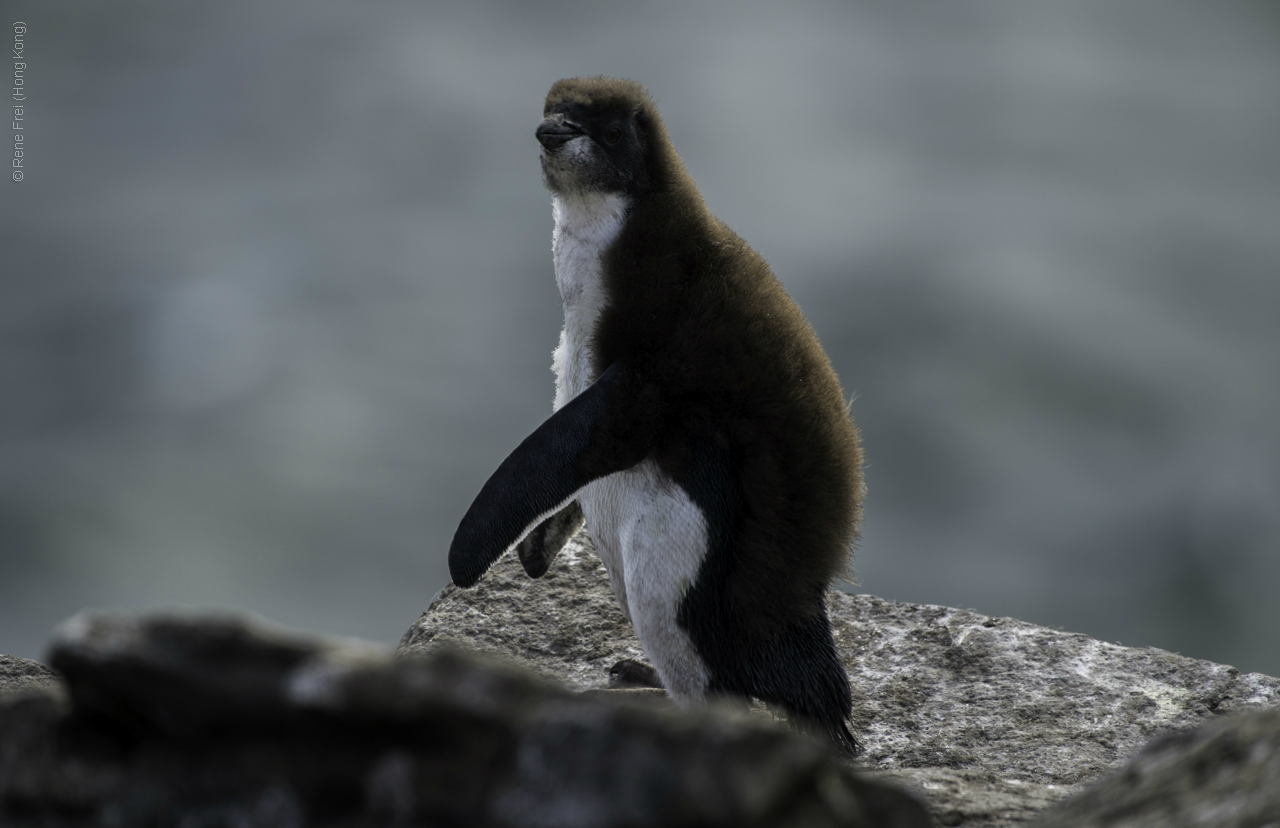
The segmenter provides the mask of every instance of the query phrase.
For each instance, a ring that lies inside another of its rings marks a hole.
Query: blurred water
[[[35,2],[10,14],[28,24],[27,180],[0,182],[0,651],[38,657],[51,625],[86,605],[137,608],[186,603],[245,605],[287,624],[393,642],[446,582],[445,550],[457,520],[497,462],[549,413],[559,310],[549,255],[551,220],[532,135],[547,86],[562,75],[605,73],[637,78],[656,94],[675,141],[713,209],[766,256],[817,327],[850,393],[866,441],[870,494],[858,565],[864,590],[887,598],[965,606],[1280,675],[1280,434],[1275,413],[1280,403],[1280,10],[1266,2],[904,3],[344,3],[277,0],[218,4]]]

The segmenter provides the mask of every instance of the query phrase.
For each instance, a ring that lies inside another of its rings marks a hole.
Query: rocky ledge
[[[446,589],[404,636],[397,657],[368,644],[290,633],[241,614],[82,614],[62,625],[49,649],[51,666],[0,656],[0,826],[53,828],[89,826],[274,827],[337,826],[923,826],[932,823],[971,826],[1280,826],[1280,680],[1151,649],[1125,648],[1004,618],[835,593],[829,597],[835,636],[855,691],[854,727],[867,752],[851,767],[822,744],[734,705],[681,710],[645,694],[603,693],[616,660],[644,658],[585,536],[577,537],[540,581],[529,580],[514,560],[502,559],[474,590]]]
[[[943,825],[992,826],[1017,825],[1120,767],[1156,736],[1186,731],[1236,712],[1271,709],[1277,715],[1241,725],[1252,732],[1270,722],[1273,745],[1280,736],[1280,679],[1150,648],[1125,647],[1018,621],[944,607],[887,602],[870,596],[831,592],[828,603],[836,644],[854,690],[853,732],[867,750],[857,764],[873,776],[905,785],[923,798]],[[643,651],[620,611],[588,537],[581,533],[568,545],[541,580],[529,579],[512,556],[503,557],[472,590],[447,587],[400,641],[399,654],[426,652],[444,643],[498,654],[577,691],[607,687],[610,666],[623,658],[644,659]],[[1273,809],[1280,826],[1280,784],[1256,807]],[[1272,773],[1280,773],[1280,749],[1268,761]]]

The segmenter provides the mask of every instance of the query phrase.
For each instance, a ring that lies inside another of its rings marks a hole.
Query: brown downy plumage
[[[687,634],[706,668],[705,693],[753,697],[781,706],[852,752],[856,744],[844,723],[851,713],[848,680],[834,650],[823,595],[835,579],[849,575],[863,495],[860,440],[835,373],[812,328],[761,257],[710,212],[672,145],[650,95],[634,81],[577,77],[556,82],[546,98],[540,139],[547,187],[561,199],[609,196],[625,207],[625,218],[599,254],[604,297],[589,345],[594,384],[563,407],[498,470],[464,520],[451,554],[451,567],[473,582],[503,548],[522,538],[522,561],[533,539],[555,536],[558,540],[533,556],[541,569],[563,542],[562,533],[529,531],[531,526],[549,526],[565,501],[591,482],[650,461],[695,504],[706,524],[706,546],[676,609],[675,623]],[[508,530],[483,502],[522,503]],[[563,457],[565,467],[553,483],[544,468],[547,451]],[[553,495],[513,494],[525,474]],[[517,468],[517,455],[536,450],[540,459]]]

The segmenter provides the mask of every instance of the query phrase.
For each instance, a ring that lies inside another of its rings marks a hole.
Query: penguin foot
[[[631,659],[622,659],[612,666],[609,671],[609,689],[620,689],[649,688],[664,689],[661,681],[655,669],[650,665]]]
[[[585,519],[577,501],[571,501],[567,506],[541,523],[516,546],[517,555],[527,574],[532,578],[539,578],[546,573],[552,560],[574,534],[583,526]]]

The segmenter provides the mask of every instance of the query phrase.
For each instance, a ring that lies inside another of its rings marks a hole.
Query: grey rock
[[[160,614],[142,617],[90,612],[63,624],[52,643],[50,661],[66,679],[67,695],[43,693],[0,698],[0,825],[33,826],[417,826],[926,826],[929,818],[919,803],[887,784],[858,777],[822,744],[737,712],[710,707],[688,712],[626,694],[575,694],[512,666],[443,648],[424,658],[399,658],[365,644],[289,633],[239,614]]]
[[[1021,825],[1068,795],[1074,788],[1069,786],[1032,782],[1000,775],[993,772],[936,768],[913,768],[894,771],[869,772],[870,777],[895,785],[912,793],[928,804],[937,822],[945,826],[1008,826]]]
[[[40,662],[6,655],[0,655],[0,698],[12,696],[46,693],[60,693],[63,689],[62,680],[55,671]]]
[[[1212,721],[1194,730],[1167,735],[1153,742],[1117,772],[1034,821],[1035,828],[1263,828],[1280,826],[1280,709],[1248,712]]]
[[[1113,770],[1156,735],[1190,728],[1229,712],[1280,706],[1280,680],[1151,648],[1129,648],[1014,620],[944,607],[891,602],[833,591],[828,596],[833,632],[854,692],[853,730],[867,751],[859,760],[863,769],[886,772],[922,793],[944,825],[1012,826]],[[541,580],[529,580],[512,556],[505,556],[470,591],[448,586],[401,639],[398,654],[424,653],[446,643],[502,655],[577,690],[607,687],[609,666],[623,658],[644,659],[643,650],[621,613],[586,533],[575,537]]]
[[[498,655],[571,689],[581,691],[608,687],[608,669],[623,658],[646,660],[645,653],[617,603],[588,535],[583,531],[569,541],[542,578],[530,579],[512,554],[503,555],[474,588],[465,591],[449,584],[403,636],[395,653],[401,656],[430,652],[447,643],[470,650]]]
[[[0,654],[0,789],[21,799],[27,791],[40,786],[39,769],[45,767],[49,753],[53,748],[54,724],[64,716],[68,708],[65,685],[61,677],[49,667],[36,661]],[[0,818],[5,810],[0,806]]]

